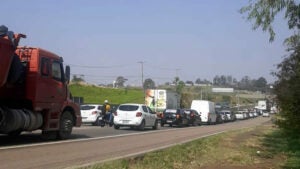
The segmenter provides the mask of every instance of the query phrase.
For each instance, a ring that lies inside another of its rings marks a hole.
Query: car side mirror
[[[70,67],[68,64],[65,69],[65,75],[66,83],[69,84],[70,80]]]

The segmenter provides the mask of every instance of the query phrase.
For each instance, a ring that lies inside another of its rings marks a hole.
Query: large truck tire
[[[60,124],[59,131],[58,130],[57,135],[58,139],[68,139],[71,135],[74,122],[74,121],[73,117],[71,113],[67,111],[65,111],[62,115],[60,120]]]

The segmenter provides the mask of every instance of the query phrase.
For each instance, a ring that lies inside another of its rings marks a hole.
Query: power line
[[[105,66],[92,66],[82,65],[70,64],[66,64],[72,66],[73,67],[88,68],[94,68],[98,69],[97,68],[101,69],[114,68],[118,68],[127,67],[130,65],[119,65]]]

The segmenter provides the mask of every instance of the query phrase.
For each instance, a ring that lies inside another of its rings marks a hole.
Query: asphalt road
[[[80,128],[75,128],[71,139],[64,141],[55,141],[49,142],[41,141],[39,132],[22,134],[21,136],[16,139],[10,139],[4,136],[0,136],[0,169],[15,168],[21,169],[44,168],[62,168],[84,166],[89,164],[108,160],[121,158],[135,155],[164,148],[196,139],[232,130],[249,127],[257,126],[270,121],[270,118],[257,117],[258,118],[216,125],[206,126],[179,128],[160,127],[158,130],[147,130],[143,131],[131,130],[127,128],[122,128],[119,130],[109,127],[83,126]]]

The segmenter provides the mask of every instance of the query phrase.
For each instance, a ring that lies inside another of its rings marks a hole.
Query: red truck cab
[[[72,101],[68,85],[70,77],[70,67],[67,65],[65,71],[63,65],[63,59],[55,54],[44,49],[32,47],[18,47],[14,43],[8,36],[0,37],[0,124],[0,134],[17,135],[24,131],[31,131],[41,129],[44,137],[65,139],[70,137],[73,126],[79,127],[81,124],[81,118],[79,106]],[[16,34],[14,40],[19,40]]]

